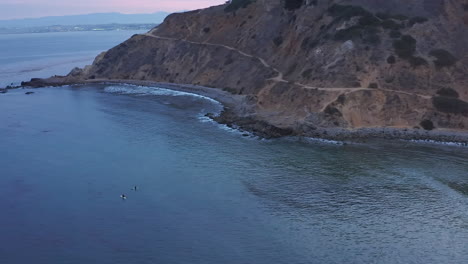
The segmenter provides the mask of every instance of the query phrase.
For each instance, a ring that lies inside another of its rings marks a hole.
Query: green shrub
[[[320,39],[311,39],[309,36],[302,41],[301,46],[302,49],[307,50],[311,49],[315,47],[320,43]]]
[[[437,94],[440,96],[442,96],[455,98],[459,98],[459,96],[458,92],[451,88],[442,88],[437,91]]]
[[[365,15],[361,17],[358,22],[360,26],[376,26],[380,25],[381,22],[380,21],[378,18],[372,15]]]
[[[328,13],[332,16],[336,18],[349,19],[353,17],[360,16],[373,16],[370,12],[363,8],[359,6],[348,5],[344,5],[334,4],[328,9]]]
[[[436,96],[438,97],[433,97],[432,101],[433,105],[438,111],[446,113],[468,115],[468,103],[459,99],[450,97],[440,96]]]
[[[346,29],[340,30],[335,33],[334,40],[339,41],[345,41],[359,38],[360,39],[367,43],[375,45],[379,44],[381,40],[379,35],[379,31],[377,28],[371,27],[364,27],[358,25],[354,26],[353,26]]]
[[[306,70],[303,72],[302,72],[301,76],[302,74],[302,77],[307,79],[310,78],[311,75],[313,70],[312,69],[308,69]]]
[[[245,8],[249,5],[255,1],[256,0],[232,0],[230,4],[223,10],[226,12],[234,12],[241,8]]]
[[[234,59],[230,56],[228,57],[227,57],[224,63],[225,66],[232,64],[234,61]]]
[[[386,20],[391,18],[391,15],[389,13],[378,12],[376,13],[376,17],[377,17],[382,20]]]
[[[307,50],[309,47],[309,43],[311,42],[311,38],[310,37],[306,37],[302,42],[301,44],[301,48],[304,50]]]
[[[400,38],[402,35],[400,31],[396,30],[392,30],[391,32],[390,30],[389,36],[392,38],[397,39],[395,38]]]
[[[284,3],[284,8],[291,11],[294,10],[298,9],[302,6],[304,1],[302,0],[285,0]]]
[[[324,112],[329,115],[333,116],[337,116],[341,117],[342,115],[342,113],[336,108],[332,106],[328,105],[325,109]]]
[[[419,17],[414,17],[409,20],[409,26],[411,27],[416,24],[420,24],[424,23],[428,21],[428,19],[424,17],[421,17],[417,16]]]
[[[392,55],[387,58],[387,63],[392,64],[396,63],[396,59],[395,56]]]
[[[344,94],[340,94],[342,95],[339,95],[336,101],[336,102],[340,104],[344,104],[346,100],[346,95]]]
[[[232,94],[238,94],[238,93],[237,89],[233,88],[226,87],[221,90],[228,92]]]
[[[441,49],[435,49],[430,52],[429,55],[435,57],[436,59],[434,62],[434,63],[438,68],[447,67],[453,66],[456,62],[458,60],[449,52],[445,50]]]
[[[397,20],[402,21],[408,20],[408,17],[406,15],[398,14],[396,15],[392,15],[392,18]]]
[[[346,5],[341,5],[335,4],[328,9],[329,14],[337,19],[348,19],[359,16],[360,18],[357,25],[352,26],[348,28],[337,31],[334,36],[334,40],[339,41],[344,41],[354,39],[360,39],[367,43],[376,45],[380,43],[381,41],[379,34],[380,32],[378,28],[380,25],[380,20],[375,16],[371,13],[363,8],[358,6]]]
[[[394,19],[395,20],[404,21],[408,19],[408,17],[404,15],[401,14],[393,15],[389,13],[378,12],[377,14],[376,12],[376,16],[382,20]]]
[[[362,30],[363,29],[359,26],[353,26],[346,29],[343,29],[336,32],[334,36],[334,39],[338,41],[345,41],[356,38],[361,36]]]
[[[428,65],[428,63],[424,58],[412,56],[408,60],[413,67],[417,67],[425,65]]]
[[[280,46],[283,42],[284,41],[282,37],[283,36],[279,36],[275,38],[274,37],[273,42],[276,46]]]
[[[362,38],[365,43],[367,43],[375,45],[380,44],[381,40],[380,36],[379,35],[379,30],[376,28],[371,27],[367,27],[362,31],[363,33]]]
[[[403,28],[403,26],[402,25],[398,23],[393,20],[389,19],[385,20],[384,20],[381,24],[384,29],[395,30],[399,30]]]
[[[412,36],[408,35],[403,35],[400,40],[398,40],[394,41],[393,46],[397,55],[402,58],[407,59],[411,58],[416,50],[416,44],[417,42]]]
[[[295,63],[289,67],[286,73],[285,74],[286,76],[289,75],[293,74],[296,70],[298,66],[297,62]]]
[[[435,127],[432,121],[425,119],[427,120],[423,120],[420,124],[420,126],[424,129],[429,131],[434,129]]]
[[[408,35],[403,35],[399,40],[395,40],[393,44],[394,49],[396,53],[399,57],[408,61],[413,67],[417,67],[425,65],[428,65],[428,63],[424,58],[420,57],[414,56],[414,54],[416,50],[416,44],[417,42],[412,36]]]

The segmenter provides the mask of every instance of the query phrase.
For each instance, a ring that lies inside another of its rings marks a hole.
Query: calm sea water
[[[55,75],[64,75],[69,73],[72,68],[77,67],[81,67],[91,64],[97,54],[110,48],[120,43],[129,38],[132,34],[143,33],[143,31],[104,31],[102,32],[78,32],[56,33],[24,34],[4,35],[0,34],[0,87],[4,87],[7,85],[17,85],[22,81],[28,80],[32,77],[38,77],[43,78]]]
[[[365,144],[339,145],[300,139],[263,140],[242,135],[204,119],[203,113],[220,111],[220,105],[204,98],[161,89],[119,85],[90,85],[69,87],[36,89],[32,95],[25,95],[25,90],[13,90],[0,96],[0,264],[161,263],[253,263],[257,264],[286,263],[466,263],[468,256],[468,148],[381,141]],[[121,194],[127,194],[128,200],[119,199]],[[140,186],[137,191],[131,190],[134,185]]]

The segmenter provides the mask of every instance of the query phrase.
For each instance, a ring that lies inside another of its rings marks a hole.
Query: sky
[[[165,11],[170,12],[197,9],[222,4],[226,0],[0,0],[0,20],[37,17],[70,15],[96,13],[114,12],[127,13],[153,13],[159,11]]]

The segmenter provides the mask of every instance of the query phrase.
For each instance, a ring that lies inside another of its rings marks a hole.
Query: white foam
[[[207,115],[200,114],[198,117],[199,121],[205,123],[211,123],[215,125],[220,129],[224,130],[224,131],[238,135],[243,136],[243,138],[258,139],[270,141],[268,139],[262,138],[257,136],[250,132],[234,127],[227,126],[226,124],[221,124],[206,116]],[[300,138],[305,142],[311,144],[315,144],[320,143],[322,144],[341,145],[349,144],[342,141],[330,140],[318,138],[309,137]],[[294,141],[298,140],[298,137],[283,137],[282,140],[287,140]]]
[[[201,112],[198,116],[198,120],[203,123],[214,123],[214,120],[213,120],[202,113]]]
[[[284,140],[292,142],[302,142],[308,144],[317,144],[336,145],[340,145],[340,146],[344,145],[351,144],[351,143],[343,141],[333,140],[320,138],[314,137],[308,137],[290,136],[286,136],[288,137],[283,137],[282,140]]]
[[[214,125],[218,128],[227,132],[235,134],[241,136],[243,136],[243,138],[248,138],[259,139],[259,137],[255,136],[253,133],[239,129],[235,127],[231,127],[225,124],[222,124],[215,121],[211,118],[203,114],[199,114],[198,118],[200,122],[205,123],[210,123]]]
[[[219,105],[223,105],[218,101],[206,96],[200,95],[193,93],[178,91],[164,88],[156,87],[139,86],[135,85],[122,84],[120,85],[113,85],[105,87],[103,91],[110,93],[128,94],[133,95],[144,95],[167,96],[189,96],[203,99]]]
[[[221,106],[223,105],[218,101],[209,97],[187,92],[178,91],[164,88],[156,87],[141,86],[128,84],[120,84],[118,85],[110,85],[105,87],[104,91],[109,93],[113,93],[133,95],[144,95],[167,96],[189,96],[198,98],[206,100]],[[241,135],[247,138],[259,138],[252,134],[252,133],[228,126],[224,124],[221,124],[206,116],[203,110],[197,117],[200,122],[206,123],[210,123],[215,124],[218,128],[228,132],[236,134]],[[220,114],[219,112],[215,114]],[[247,137],[244,135],[248,135]]]
[[[406,141],[421,144],[433,144],[450,146],[467,147],[468,147],[468,146],[466,143],[456,142],[448,142],[433,140],[417,140],[414,139],[410,140],[403,140]]]
[[[313,143],[321,143],[337,145],[343,145],[347,144],[346,142],[342,141],[332,140],[320,138],[311,137],[307,137],[305,138],[306,142]]]

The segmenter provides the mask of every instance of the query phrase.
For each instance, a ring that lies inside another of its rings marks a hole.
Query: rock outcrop
[[[237,95],[245,95],[254,106],[244,113],[225,113],[225,122],[235,121],[236,117],[268,124],[290,133],[307,135],[319,128],[343,128],[350,129],[378,127],[462,130],[468,131],[468,1],[460,0],[234,0],[229,4],[189,12],[170,15],[163,23],[146,34],[134,36],[125,42],[98,56],[93,64],[81,70],[74,69],[64,80],[71,82],[86,80],[119,79],[145,80],[216,87]]]

